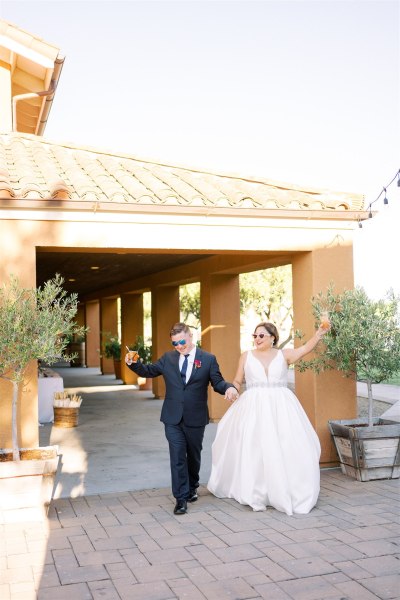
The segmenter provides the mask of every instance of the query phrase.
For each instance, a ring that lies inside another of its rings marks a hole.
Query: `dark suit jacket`
[[[232,384],[224,380],[221,373],[215,355],[196,348],[195,359],[201,366],[194,364],[190,378],[184,386],[179,369],[179,353],[175,350],[165,353],[156,362],[151,364],[134,363],[128,367],[140,376],[153,378],[162,375],[165,381],[166,389],[160,420],[166,424],[177,425],[182,419],[187,426],[205,426],[209,421],[207,399],[209,382],[215,391],[223,395]]]

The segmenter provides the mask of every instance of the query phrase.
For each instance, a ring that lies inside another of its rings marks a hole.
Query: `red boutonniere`
[[[194,365],[195,369],[197,369],[201,367],[201,361],[197,359],[195,360],[194,361]]]

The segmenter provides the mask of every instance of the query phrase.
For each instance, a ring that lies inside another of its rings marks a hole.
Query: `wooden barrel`
[[[54,427],[61,427],[65,428],[76,427],[78,424],[79,412],[79,408],[65,407],[54,407]]]

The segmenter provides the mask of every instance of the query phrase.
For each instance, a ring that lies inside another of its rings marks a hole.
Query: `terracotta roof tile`
[[[363,196],[326,190],[304,189],[297,186],[232,175],[218,174],[142,160],[124,155],[112,155],[106,152],[90,150],[67,144],[55,144],[33,135],[18,133],[0,134],[0,198],[61,199],[107,203],[127,203],[135,205],[162,205],[196,207],[213,207],[300,210],[363,210]]]

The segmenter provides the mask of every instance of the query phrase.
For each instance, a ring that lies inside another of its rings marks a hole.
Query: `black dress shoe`
[[[187,502],[192,503],[198,500],[198,495],[196,491],[192,493],[191,493],[187,500]]]
[[[187,501],[185,500],[177,500],[176,504],[174,508],[174,514],[185,514],[187,511]]]

